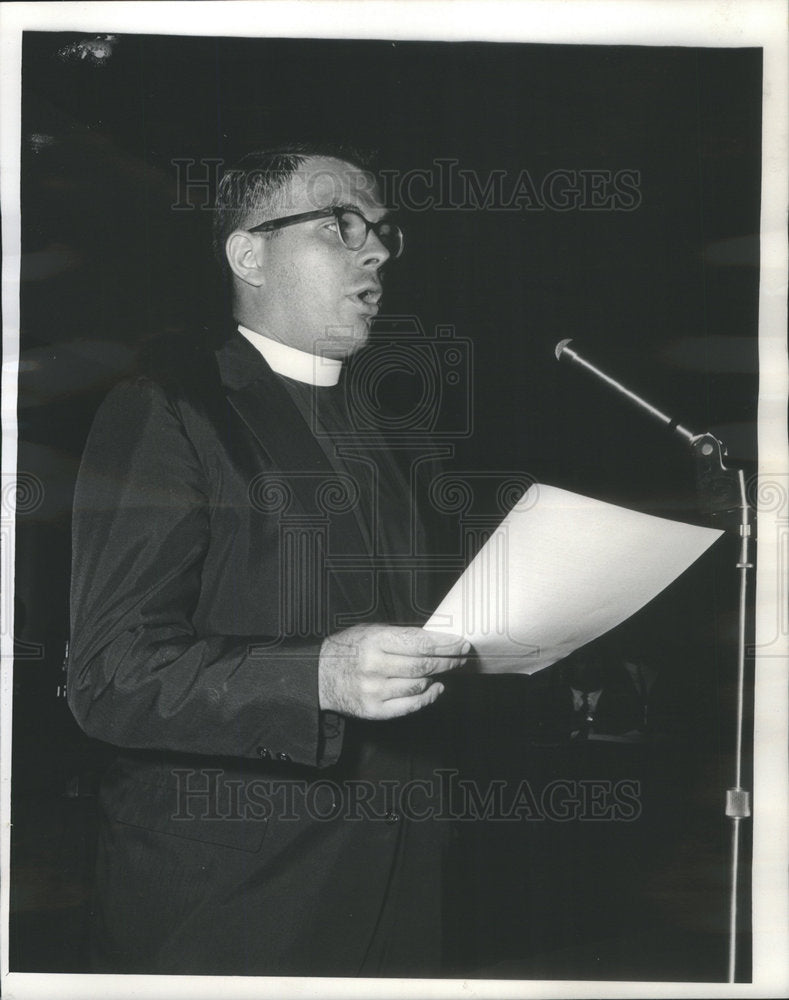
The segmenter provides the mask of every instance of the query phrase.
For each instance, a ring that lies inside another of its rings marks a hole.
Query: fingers
[[[432,633],[416,627],[382,626],[355,627],[331,637],[330,643],[326,651],[327,655],[353,656],[357,658],[360,674],[373,677],[386,678],[395,677],[412,678],[437,674],[453,670],[463,665],[471,647],[470,643],[460,636]]]
[[[329,709],[353,716],[370,719],[388,719],[418,711],[434,702],[444,690],[444,685],[435,679],[437,675],[456,669],[464,664],[471,647],[462,637],[428,632],[420,628],[376,625],[358,625],[326,638],[321,650],[318,675],[319,702],[323,710]]]
[[[409,656],[394,654],[386,654],[381,660],[381,671],[385,676],[393,678],[413,678],[426,677],[451,671],[463,666],[466,662],[466,656]]]
[[[395,718],[416,712],[434,703],[444,691],[444,685],[439,682],[434,682],[422,693],[415,696],[398,697],[387,700],[382,703],[382,712],[379,718]]]
[[[470,645],[462,636],[432,632],[416,627],[390,627],[382,630],[378,640],[380,651],[391,654],[409,656],[440,656],[455,657],[464,655],[470,650]]]
[[[471,644],[461,636],[432,633],[422,629],[402,628],[393,632],[382,641],[381,648],[385,654],[383,664],[387,675],[392,678],[414,678],[425,677],[450,671],[463,666],[471,649]]]
[[[411,679],[394,678],[386,681],[382,688],[380,697],[383,702],[416,697],[422,694],[432,685],[438,683],[430,678],[424,676]]]

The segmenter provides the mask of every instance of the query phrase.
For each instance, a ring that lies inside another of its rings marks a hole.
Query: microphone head
[[[560,360],[562,354],[567,346],[572,342],[572,338],[568,338],[562,340],[556,344],[555,351],[556,360]]]

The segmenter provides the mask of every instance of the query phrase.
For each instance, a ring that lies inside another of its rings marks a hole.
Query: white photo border
[[[264,37],[475,41],[662,46],[760,47],[764,55],[759,353],[760,359],[758,447],[760,484],[788,496],[786,338],[788,103],[786,8],[782,0],[749,0],[734,4],[726,0],[636,0],[376,0],[235,0],[189,4],[166,2],[79,3],[4,3],[0,8],[0,70],[3,332],[3,485],[16,476],[16,381],[19,347],[21,33],[26,30]],[[0,757],[0,941],[0,988],[7,997],[106,998],[140,996],[205,998],[226,997],[497,997],[778,997],[789,993],[789,783],[787,709],[787,637],[785,611],[789,586],[789,514],[785,503],[766,503],[758,512],[760,547],[757,575],[753,861],[753,983],[743,984],[524,981],[360,980],[105,976],[9,973],[8,928],[9,907],[11,710],[13,637],[14,510],[3,508],[2,545],[3,568]]]

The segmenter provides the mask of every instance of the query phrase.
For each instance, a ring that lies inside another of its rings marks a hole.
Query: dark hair
[[[315,157],[328,157],[340,160],[365,171],[372,169],[374,152],[340,144],[335,145],[301,142],[278,146],[274,149],[248,153],[225,172],[217,188],[213,219],[213,253],[221,265],[226,266],[225,241],[234,230],[264,221],[266,216],[277,207],[278,199],[288,181],[307,159]]]

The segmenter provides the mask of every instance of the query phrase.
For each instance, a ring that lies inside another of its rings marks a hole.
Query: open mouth
[[[370,286],[350,295],[349,297],[363,313],[370,317],[374,316],[378,313],[380,303],[382,296],[382,289],[378,286]]]
[[[367,306],[371,306],[378,307],[382,294],[380,289],[373,288],[364,289],[356,294],[355,298],[363,304]]]

